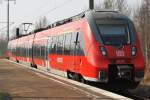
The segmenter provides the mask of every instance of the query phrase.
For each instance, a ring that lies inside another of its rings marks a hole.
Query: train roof
[[[117,11],[107,10],[92,10],[85,12],[85,16],[88,17],[93,17],[95,19],[110,19],[108,18],[113,19],[122,19],[129,20],[129,18],[121,13],[122,12]]]
[[[124,19],[128,20],[130,19],[126,16],[117,11],[107,10],[99,10],[96,9],[92,10],[88,10],[81,13],[72,17],[64,19],[65,20],[58,21],[49,25],[45,28],[43,28],[37,29],[32,32],[31,31],[28,35],[39,32],[41,32],[41,31],[56,27],[64,24],[78,20],[85,17],[86,18],[90,20],[93,19],[103,19],[107,18],[108,20],[108,18],[119,19]],[[22,37],[24,36],[21,36],[18,38]],[[27,36],[27,35],[23,35],[26,36]]]
[[[34,33],[45,30],[46,29],[54,28],[54,27],[58,26],[71,22],[78,20],[85,17],[87,18],[91,17],[95,19],[111,18],[121,19],[125,19],[129,20],[130,19],[126,16],[117,11],[107,10],[89,10],[85,11],[79,14],[69,18],[63,19],[65,20],[58,21],[49,25],[47,28],[43,28],[35,30],[34,29]]]

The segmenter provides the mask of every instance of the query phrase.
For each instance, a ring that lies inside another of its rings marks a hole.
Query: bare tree
[[[48,23],[48,21],[46,17],[44,17],[46,16],[42,17],[39,21],[35,23],[35,29],[38,29],[47,27]]]
[[[116,7],[115,5],[116,10],[117,10],[126,15],[129,16],[131,15],[131,9],[128,4],[127,1],[128,0],[115,0],[115,3]]]
[[[108,9],[120,11],[121,13],[126,15],[130,17],[131,13],[131,9],[127,2],[127,0],[104,0],[103,4],[100,6],[103,6],[104,9]]]
[[[103,8],[106,9],[110,9],[114,10],[115,9],[114,5],[114,3],[115,5],[114,0],[105,0],[103,4],[104,5]]]
[[[149,32],[150,26],[150,19],[149,21],[150,17],[150,1],[148,0],[143,0],[142,4],[136,12],[134,18],[134,19],[136,23],[135,23],[137,27],[137,30],[141,33],[141,37],[143,46],[143,50],[145,54],[146,62],[148,65],[148,60],[150,57],[150,42],[149,38],[150,38]]]
[[[0,57],[2,57],[6,56],[7,47],[7,43],[8,43],[6,38],[2,36],[0,38]],[[1,35],[2,35],[2,34],[1,33]]]

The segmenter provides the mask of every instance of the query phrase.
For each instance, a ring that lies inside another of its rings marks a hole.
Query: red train
[[[8,50],[7,55],[8,53],[9,58],[15,61],[24,63],[29,64],[33,67],[43,70],[72,79],[83,82],[90,81],[98,82],[107,83],[122,81],[133,83],[130,88],[136,87],[143,78],[144,76],[145,64],[140,45],[139,37],[137,33],[131,20],[127,17],[117,12],[111,11],[102,11],[90,10],[73,17],[55,23],[51,25],[43,31],[35,32],[29,35],[15,39],[10,41],[8,45]]]

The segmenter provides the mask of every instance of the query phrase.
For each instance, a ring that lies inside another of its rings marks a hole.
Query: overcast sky
[[[14,26],[16,26],[24,22],[28,22],[35,23],[40,17],[45,16],[46,16],[49,22],[53,22],[56,20],[60,20],[71,16],[77,14],[82,11],[83,11],[88,8],[88,0],[17,0],[16,3],[11,0],[10,5],[10,21],[15,23],[11,28]],[[6,22],[7,20],[7,4],[6,0],[3,0],[0,4],[0,22],[2,21]],[[128,0],[128,2],[133,8],[137,6],[137,4],[140,4],[139,0]],[[101,0],[95,0],[96,5],[100,4],[100,1],[103,1]],[[7,25],[5,24],[0,24],[0,29],[5,26]]]

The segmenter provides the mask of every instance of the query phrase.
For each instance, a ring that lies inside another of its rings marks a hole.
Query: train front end
[[[92,45],[88,51],[87,56],[88,62],[95,67],[93,67],[96,73],[94,77],[100,82],[108,82],[112,83],[113,82],[117,83],[119,81],[124,82],[129,82],[133,84],[136,87],[143,78],[144,77],[145,63],[143,55],[141,49],[139,38],[137,33],[131,20],[125,16],[116,12],[102,11],[94,11],[87,14],[88,15],[87,19],[88,19],[89,26],[92,32],[88,32],[93,34],[93,37],[88,37],[92,42],[88,45]]]

